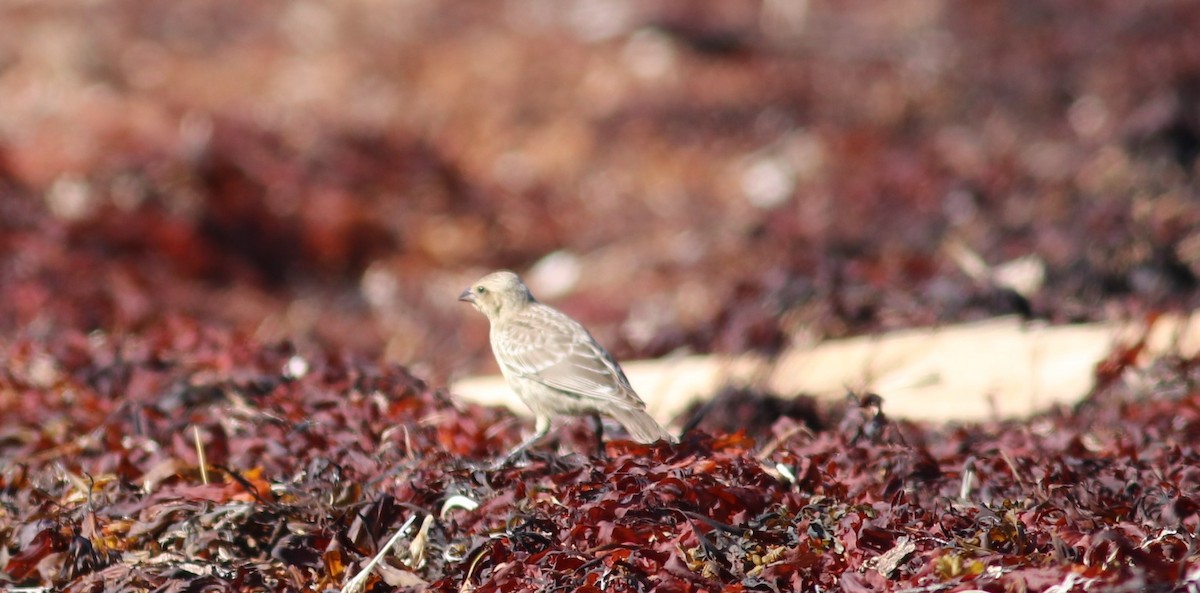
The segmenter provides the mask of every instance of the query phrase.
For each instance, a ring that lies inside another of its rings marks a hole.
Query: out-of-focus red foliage
[[[837,1],[677,0],[545,2],[539,0],[306,4],[280,1],[183,0],[106,5],[22,3],[0,8],[0,254],[0,287],[13,305],[0,310],[0,328],[130,329],[156,323],[161,310],[201,315],[273,339],[319,338],[425,369],[437,380],[487,367],[486,333],[458,308],[453,295],[483,271],[504,266],[526,271],[548,253],[561,251],[575,267],[547,275],[564,287],[555,303],[586,322],[622,360],[676,351],[777,351],[799,332],[806,340],[1017,313],[1063,323],[1200,305],[1200,209],[1195,208],[1200,121],[1193,107],[1200,96],[1200,4],[1080,0],[869,5]],[[948,244],[965,245],[992,266],[1030,255],[1045,265],[1044,284],[1022,296],[966,274],[946,253]],[[59,306],[60,291],[86,306]]]
[[[1194,554],[1200,500],[1191,486],[1200,476],[1200,395],[1194,388],[1200,359],[1165,361],[1147,371],[1156,380],[1152,391],[1135,392],[1136,381],[1113,381],[1074,410],[1058,410],[1028,421],[941,428],[888,421],[876,396],[842,406],[793,405],[754,433],[686,434],[679,446],[608,442],[604,458],[596,457],[586,423],[570,424],[520,466],[494,470],[487,465],[519,438],[520,427],[495,410],[458,406],[401,370],[330,352],[301,352],[287,344],[263,345],[245,336],[177,318],[136,335],[78,334],[9,342],[0,353],[0,459],[0,578],[15,584],[78,591],[135,589],[316,590],[342,586],[407,518],[434,515],[422,554],[389,559],[370,582],[371,590],[495,591],[576,590],[659,591],[972,588],[1041,590],[1059,584],[1116,590],[1165,590],[1196,579],[1200,566]],[[752,392],[743,392],[719,405],[723,417],[768,405]],[[455,495],[479,502],[475,510],[441,508]],[[199,433],[210,481],[203,484],[194,439]]]

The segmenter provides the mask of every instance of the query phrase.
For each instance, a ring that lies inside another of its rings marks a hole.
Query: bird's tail
[[[610,416],[622,424],[633,439],[641,443],[652,443],[659,440],[665,440],[672,443],[678,442],[676,438],[668,432],[656,421],[642,409],[621,407],[610,411]]]

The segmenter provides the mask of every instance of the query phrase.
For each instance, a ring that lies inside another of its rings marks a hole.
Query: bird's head
[[[492,321],[510,312],[518,310],[526,304],[535,301],[529,290],[518,275],[509,271],[498,271],[484,277],[462,292],[459,297],[460,301],[468,302]]]

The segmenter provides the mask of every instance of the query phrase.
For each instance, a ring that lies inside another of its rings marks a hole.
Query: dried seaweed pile
[[[571,424],[522,466],[491,471],[489,462],[519,438],[520,427],[495,410],[458,406],[396,367],[380,367],[333,353],[301,352],[178,320],[139,337],[73,336],[51,342],[22,340],[6,345],[0,375],[0,456],[0,564],[5,582],[73,591],[319,590],[342,587],[404,522],[413,520],[397,552],[373,572],[368,590],[503,591],[636,591],[947,590],[968,585],[994,591],[1043,590],[1053,585],[1135,591],[1170,590],[1200,574],[1195,538],[1200,504],[1193,487],[1200,471],[1200,395],[1192,386],[1199,360],[1160,363],[1153,390],[1134,392],[1130,381],[1114,380],[1074,413],[1057,412],[1026,422],[939,429],[887,420],[874,397],[857,406],[825,407],[808,420],[783,415],[766,432],[713,436],[697,429],[676,447],[610,442],[602,459],[593,452],[586,423]],[[764,403],[744,392],[726,401],[722,416]],[[1108,375],[1122,373],[1118,359]]]

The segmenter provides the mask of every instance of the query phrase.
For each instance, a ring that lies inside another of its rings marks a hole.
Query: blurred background
[[[216,0],[128,1],[6,1],[0,14],[0,335],[37,337],[79,332],[132,333],[163,323],[218,325],[266,340],[288,339],[382,357],[435,382],[493,369],[484,320],[454,297],[486,271],[506,266],[525,274],[536,294],[580,319],[622,360],[676,352],[775,352],[789,344],[1015,313],[1058,323],[1125,317],[1196,306],[1200,255],[1200,3],[1179,1],[691,0],[349,0],[338,3]],[[1017,260],[1031,264],[1034,278],[1015,291],[987,270]]]

